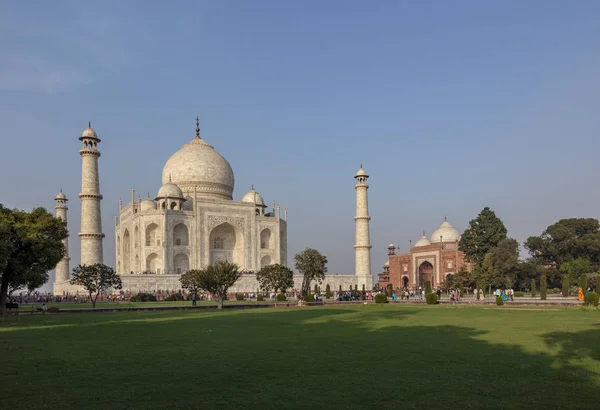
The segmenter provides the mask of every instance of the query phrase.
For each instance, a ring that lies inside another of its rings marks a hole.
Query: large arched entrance
[[[431,285],[434,286],[433,279],[433,275],[434,271],[433,266],[430,262],[426,261],[419,265],[418,272],[418,286],[424,287],[426,281],[430,281]]]
[[[244,268],[244,240],[243,235],[239,229],[228,223],[223,223],[212,230],[209,237],[210,255],[210,264],[212,264],[218,260],[225,260],[237,264],[240,268]]]
[[[409,279],[408,276],[403,276],[402,279],[402,286],[403,288],[407,288],[409,283]]]

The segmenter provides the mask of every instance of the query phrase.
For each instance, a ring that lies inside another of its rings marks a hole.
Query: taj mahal
[[[161,185],[153,198],[135,198],[135,191],[131,190],[131,200],[127,205],[119,200],[119,214],[114,219],[116,272],[121,276],[124,291],[180,290],[179,276],[191,269],[203,269],[218,260],[227,260],[237,264],[245,274],[234,285],[231,292],[255,292],[258,288],[255,273],[265,266],[276,263],[287,266],[287,211],[273,202],[270,210],[254,186],[237,201],[233,197],[235,183],[234,172],[228,161],[200,136],[199,122],[196,118],[195,136],[168,159],[163,168]],[[101,140],[90,124],[80,135],[82,164],[81,211],[81,228],[78,236],[81,243],[80,264],[85,265],[103,262],[103,241],[105,236],[102,229],[99,164]],[[367,190],[367,174],[361,166],[354,178],[357,202],[355,255],[356,261],[356,273],[347,275],[327,274],[323,286],[329,284],[332,288],[358,286],[372,289],[373,283],[370,267],[370,241]],[[67,253],[57,266],[53,291],[55,295],[82,292],[80,288],[70,284],[69,257]],[[57,217],[67,221],[67,196],[61,191],[55,199]],[[295,288],[300,288],[302,276],[294,275]],[[68,238],[63,242],[68,251]]]

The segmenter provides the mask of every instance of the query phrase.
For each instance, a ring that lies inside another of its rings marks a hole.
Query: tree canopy
[[[237,264],[226,261],[220,260],[202,270],[192,270],[188,271],[184,279],[184,274],[180,280],[183,287],[196,294],[198,290],[203,290],[213,295],[217,303],[218,309],[221,309],[229,288],[235,284],[242,274]]]
[[[506,238],[499,243],[496,247],[492,249],[486,255],[482,267],[480,280],[481,278],[487,284],[491,284],[495,287],[499,287],[504,286],[509,287],[513,287],[516,282],[519,264],[519,246],[517,240],[510,238]]]
[[[540,264],[554,266],[559,270],[564,263],[573,261],[579,258],[586,259],[595,267],[600,266],[600,224],[598,220],[593,218],[570,218],[568,219],[563,219],[547,227],[540,236],[532,236],[527,239],[524,244],[533,258],[542,263]]]
[[[261,288],[267,291],[274,290],[275,292],[280,291],[282,292],[294,286],[293,274],[292,270],[287,267],[280,264],[272,264],[264,267],[256,274],[257,280]]]
[[[304,298],[310,291],[310,286],[312,281],[315,281],[321,284],[327,270],[327,257],[321,254],[316,249],[308,248],[295,255],[295,267],[303,277],[303,281],[301,291],[301,297]]]
[[[88,293],[94,309],[98,297],[102,291],[110,288],[121,289],[122,285],[121,277],[115,273],[114,269],[101,263],[90,265],[79,265],[73,269],[73,275],[70,281],[71,284],[82,286]]]
[[[0,205],[0,315],[5,315],[8,290],[26,287],[30,289],[37,289],[49,280],[48,271],[54,268],[65,254],[65,250],[62,240],[68,236],[65,223],[51,214],[43,208],[37,208],[29,212],[18,210],[12,210]]]
[[[593,273],[594,269],[592,264],[589,259],[580,257],[570,261],[565,262],[560,266],[559,271],[567,276],[571,283],[577,283],[578,279],[583,275],[588,275]]]
[[[469,222],[469,226],[462,235],[459,244],[459,250],[465,253],[466,258],[478,266],[482,265],[487,253],[497,246],[503,240],[507,238],[507,230],[504,224],[489,207],[485,207],[476,218]]]

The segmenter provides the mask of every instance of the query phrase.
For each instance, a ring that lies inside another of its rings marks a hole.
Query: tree
[[[331,289],[329,284],[327,284],[326,287],[326,298],[328,299],[332,297],[332,294]]]
[[[301,298],[305,298],[310,290],[310,285],[312,281],[318,281],[320,284],[324,278],[327,271],[327,258],[314,249],[308,248],[303,251],[295,255],[295,267],[303,276],[303,280],[301,290]]]
[[[583,292],[585,292],[588,286],[588,278],[586,274],[584,272],[579,278],[578,283],[579,287],[581,287]]]
[[[564,276],[563,274],[562,291],[562,293],[561,291],[563,297],[568,297],[569,295],[569,276],[565,274]]]
[[[542,235],[529,237],[524,244],[533,258],[537,259],[542,265],[554,266],[559,270],[564,263],[581,258],[589,260],[594,267],[600,265],[600,223],[597,219],[591,218],[570,218],[561,220],[552,225],[548,226]]]
[[[242,274],[237,264],[226,261],[220,260],[202,270],[200,270],[197,276],[197,284],[200,289],[204,290],[213,295],[217,303],[218,309],[222,309],[223,301],[227,295],[228,289],[235,284]]]
[[[506,238],[500,242],[497,246],[487,253],[481,266],[481,270],[477,270],[479,277],[494,287],[511,287],[514,283],[516,278],[518,266],[518,242],[511,238]]]
[[[185,289],[193,295],[199,296],[197,295],[201,289],[200,283],[200,279],[201,271],[197,269],[191,269],[185,273],[180,276],[179,280],[183,289]]]
[[[570,280],[574,283],[578,281],[581,276],[593,272],[592,264],[590,260],[585,258],[580,257],[571,261],[563,262],[559,269],[559,270],[563,275],[567,275]]]
[[[535,279],[531,279],[531,296],[534,297],[536,296],[536,283]]]
[[[476,265],[481,266],[487,253],[497,246],[503,240],[507,238],[507,230],[503,223],[489,207],[485,207],[475,219],[469,222],[469,226],[462,235],[459,244],[459,250],[465,253],[467,260],[472,262]]]
[[[29,212],[18,210],[11,210],[0,205],[0,315],[6,315],[6,303],[9,289],[16,289],[24,287],[31,289],[36,289],[48,281],[49,277],[47,272],[55,267],[65,254],[65,250],[62,240],[68,236],[65,223],[51,214],[43,208],[37,208]]]
[[[547,278],[545,273],[541,275],[540,280],[540,299],[542,300],[546,300],[547,296]]]
[[[267,291],[273,290],[277,293],[279,291],[284,292],[285,290],[294,286],[293,274],[292,270],[287,267],[280,264],[272,264],[264,267],[256,273],[257,280],[261,288]]]
[[[73,276],[70,281],[71,284],[82,286],[88,293],[94,309],[95,308],[98,297],[102,291],[110,288],[121,289],[122,285],[121,277],[115,273],[114,269],[106,265],[99,263],[91,265],[79,265],[73,269]]]

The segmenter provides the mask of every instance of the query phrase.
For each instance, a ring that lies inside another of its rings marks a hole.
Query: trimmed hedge
[[[426,281],[425,284],[425,294],[428,295],[431,293],[432,293],[431,283],[430,281]]]
[[[514,292],[514,297],[524,297],[524,292],[520,291],[516,291],[518,292]]]
[[[375,302],[378,304],[384,303],[388,303],[388,299],[386,294],[384,293],[380,293],[382,294],[377,294],[375,297]]]
[[[285,294],[283,293],[279,293],[278,295],[277,293],[276,299],[278,302],[282,302],[287,300],[287,298]]]
[[[236,293],[236,300],[239,301],[244,301],[245,297],[244,299],[244,294],[238,293]]]
[[[328,299],[332,297],[333,295],[331,291],[330,285],[328,283],[326,286],[326,298]]]
[[[531,279],[531,296],[534,297],[536,296],[536,284],[535,279]]]
[[[589,306],[598,306],[600,297],[597,292],[590,292],[585,295],[584,300],[584,305]]]
[[[257,296],[257,301],[264,301],[264,297],[263,294],[259,293]]]
[[[568,297],[569,295],[569,278],[567,274],[563,275],[562,286],[562,288],[561,292],[563,297]]]
[[[540,278],[540,299],[542,300],[546,300],[547,298],[547,281],[546,274],[542,274]]]
[[[501,296],[496,296],[496,305],[501,306],[505,305],[504,304],[504,303]]]
[[[438,298],[436,293],[429,293],[427,294],[426,295],[426,303],[429,304],[438,304]]]
[[[130,298],[131,303],[132,302],[155,302],[158,300],[157,299],[154,295],[146,293],[138,293]]]
[[[175,293],[168,296],[163,300],[166,301],[184,301],[185,299],[183,295],[179,293]]]
[[[315,300],[314,294],[309,294],[311,293],[307,294],[305,298],[305,302],[314,302]]]

